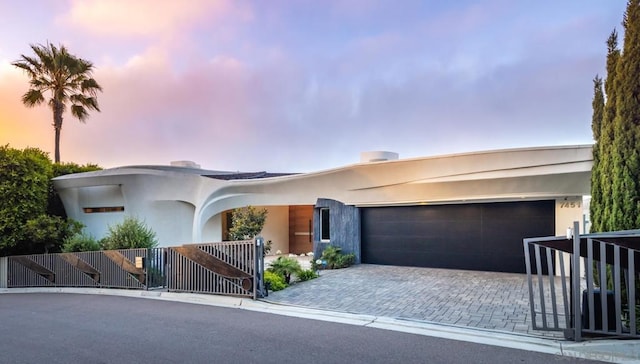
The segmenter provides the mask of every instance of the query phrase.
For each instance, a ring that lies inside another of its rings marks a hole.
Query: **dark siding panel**
[[[522,239],[526,237],[549,236],[555,234],[555,201],[536,201],[459,205],[362,208],[362,259],[363,263],[495,271],[524,273],[524,259]]]

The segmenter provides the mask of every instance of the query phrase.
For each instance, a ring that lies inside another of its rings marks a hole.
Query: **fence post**
[[[580,280],[581,276],[580,269],[580,229],[579,222],[575,220],[573,230],[573,241],[572,272],[573,304],[574,317],[573,321],[574,327],[574,341],[581,341],[582,319],[582,312],[580,303],[581,299],[581,293]]]
[[[0,288],[7,288],[8,282],[8,257],[0,257]]]

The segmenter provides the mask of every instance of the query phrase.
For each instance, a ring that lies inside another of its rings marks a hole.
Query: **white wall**
[[[271,239],[272,243],[271,254],[275,254],[276,251],[280,250],[283,255],[289,253],[289,206],[257,206],[267,208],[267,216],[264,227],[260,235],[265,239],[265,243]]]
[[[222,213],[218,213],[210,218],[204,225],[201,237],[202,237],[202,242],[222,242]]]
[[[109,226],[115,225],[123,221],[124,217],[127,212],[127,208],[120,185],[107,185],[103,186],[94,186],[79,188],[77,192],[77,204],[76,209],[67,210],[68,216],[85,223],[85,230],[98,239],[102,238],[107,235]],[[125,207],[124,212],[107,212],[85,213],[82,208],[111,207],[117,207],[119,206]]]
[[[556,206],[555,210],[556,214],[556,229],[555,236],[565,236],[568,228],[573,228],[574,221],[578,221],[580,224],[580,233],[583,234],[584,230],[583,217],[582,196],[576,196],[570,197],[556,199]]]
[[[577,221],[580,223],[580,234],[584,234],[583,211],[583,200],[582,196],[574,196],[576,197],[571,197],[556,199],[556,206],[555,210],[556,216],[556,236],[566,236],[568,227],[569,228],[573,229],[574,222]],[[560,263],[559,255],[563,254],[565,274],[568,274],[571,261],[570,254],[564,253],[558,251],[555,258],[556,267],[559,267]],[[556,268],[556,276],[560,276],[561,270]]]
[[[152,201],[146,210],[144,215],[138,217],[156,232],[159,247],[180,245],[188,243],[193,243],[192,230],[195,207],[188,203],[180,201]]]

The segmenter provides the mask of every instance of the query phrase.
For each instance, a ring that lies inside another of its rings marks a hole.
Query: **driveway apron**
[[[379,265],[362,264],[345,269],[321,271],[321,277],[310,281],[297,283],[282,291],[270,292],[266,299],[273,302],[336,311],[432,322],[436,323],[557,338],[562,338],[562,333],[532,330],[527,281],[526,275],[519,274]]]

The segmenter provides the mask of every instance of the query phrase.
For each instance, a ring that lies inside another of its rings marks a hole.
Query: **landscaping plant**
[[[285,282],[284,277],[271,271],[267,270],[264,274],[264,278],[265,284],[267,288],[273,291],[278,291],[283,289],[287,287],[287,285]]]
[[[153,248],[157,246],[156,234],[140,220],[134,217],[127,216],[122,223],[109,227],[109,232],[107,236],[101,240],[103,249],[108,250],[124,249],[143,248]]]
[[[281,256],[272,262],[267,270],[283,277],[286,284],[290,284],[292,274],[297,275],[302,269],[299,263],[296,259],[289,257],[283,257]]]
[[[328,245],[324,250],[320,258],[316,260],[317,259],[312,259],[311,263],[312,269],[317,270],[320,268],[333,269],[345,268],[350,266],[355,263],[355,254],[346,254],[342,253],[342,248],[332,245]],[[321,262],[326,262],[326,264],[322,264]]]

